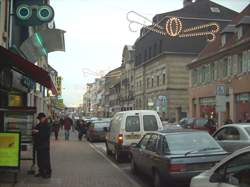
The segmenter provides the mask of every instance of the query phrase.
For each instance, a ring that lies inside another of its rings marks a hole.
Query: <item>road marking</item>
[[[115,164],[108,158],[107,157],[106,155],[99,150],[94,145],[90,143],[88,143],[92,149],[93,149],[99,154],[107,161],[115,168],[124,176],[133,184],[133,187],[143,187],[133,179],[120,168]]]

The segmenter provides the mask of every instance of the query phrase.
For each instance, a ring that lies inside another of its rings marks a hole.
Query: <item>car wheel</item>
[[[154,171],[154,175],[152,176],[154,176],[153,183],[153,187],[163,187],[163,185],[158,171]]]
[[[109,157],[112,153],[112,152],[108,147],[107,142],[106,145],[106,153]]]
[[[122,160],[121,159],[121,155],[119,151],[117,150],[115,150],[115,159],[117,162],[121,162]]]
[[[132,156],[131,161],[131,170],[133,174],[137,174],[138,172],[138,170],[134,159]]]

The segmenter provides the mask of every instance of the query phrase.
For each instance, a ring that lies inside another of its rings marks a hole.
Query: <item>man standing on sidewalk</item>
[[[50,154],[50,128],[47,121],[46,116],[44,113],[39,113],[37,117],[37,118],[39,121],[39,122],[35,127],[33,130],[34,140],[34,145],[36,150],[37,162],[39,170],[39,172],[40,173],[36,174],[36,177],[50,178],[51,177],[51,173]]]
[[[65,140],[69,140],[70,132],[70,130],[73,124],[73,122],[71,118],[68,117],[70,116],[66,116],[64,120],[64,124],[63,122],[64,126],[65,134]]]

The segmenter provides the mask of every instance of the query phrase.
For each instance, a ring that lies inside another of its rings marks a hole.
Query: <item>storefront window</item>
[[[236,117],[237,121],[245,122],[250,119],[250,93],[243,93],[236,96]]]

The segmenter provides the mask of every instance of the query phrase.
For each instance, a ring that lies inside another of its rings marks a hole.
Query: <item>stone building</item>
[[[193,59],[197,57],[200,52],[205,46],[208,38],[203,36],[189,37],[180,38],[178,37],[163,36],[158,33],[146,30],[146,29],[142,27],[140,36],[136,41],[134,45],[135,51],[135,109],[153,109],[158,111],[162,118],[168,119],[172,118],[179,119],[187,115],[188,111],[188,93],[189,77],[186,65],[192,62]],[[211,22],[215,22],[222,28],[230,22],[234,16],[238,13],[234,11],[208,0],[198,0],[194,2],[185,0],[183,8],[178,10],[161,14],[157,14],[153,19],[153,22],[165,28],[167,19],[171,17],[180,17],[183,28],[191,28],[195,26],[203,25]]]

